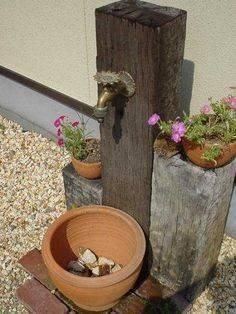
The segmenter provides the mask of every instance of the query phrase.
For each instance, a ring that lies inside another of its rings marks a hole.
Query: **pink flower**
[[[175,143],[179,143],[181,140],[181,138],[179,134],[177,133],[173,133],[171,137],[171,138]]]
[[[61,138],[59,138],[57,142],[57,143],[59,146],[63,146],[64,144],[64,140]]]
[[[54,121],[54,126],[57,128],[61,126],[61,121],[63,121],[65,117],[66,116],[60,116],[59,118]]]
[[[224,98],[221,100],[227,103],[231,104],[235,102],[236,102],[236,97],[231,96]]]
[[[57,136],[60,137],[62,133],[61,129],[59,127],[57,131]]]
[[[185,135],[186,131],[186,128],[184,123],[182,122],[176,121],[178,122],[175,122],[172,126],[172,134],[171,138],[173,141],[177,143],[181,141],[181,138]]]
[[[229,106],[231,109],[236,110],[236,101],[235,101],[231,102],[231,104]]]
[[[208,104],[206,104],[202,106],[200,110],[201,113],[204,114],[209,114],[211,111],[211,106]]]
[[[186,128],[184,123],[182,122],[175,122],[172,126],[172,133],[177,133],[182,137],[183,137],[186,131]]]
[[[231,109],[236,110],[236,97],[230,96],[225,98],[224,98],[221,100],[228,104]]]
[[[158,114],[154,113],[148,120],[148,125],[152,126],[156,124],[160,119],[160,116]]]
[[[61,126],[61,123],[59,119],[56,119],[54,122],[54,126],[57,128]]]
[[[73,122],[72,125],[73,127],[77,127],[79,125],[79,121],[75,121],[77,122]]]

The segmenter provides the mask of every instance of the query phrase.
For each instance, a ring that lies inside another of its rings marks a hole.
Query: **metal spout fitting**
[[[114,99],[117,94],[118,96],[118,92],[116,89],[112,88],[109,86],[104,86],[98,98],[97,104],[94,109],[94,116],[97,118],[98,122],[102,123],[106,114],[108,110],[108,104]]]
[[[102,123],[107,112],[109,103],[111,103],[116,96],[120,94],[127,97],[131,97],[135,92],[135,84],[131,76],[126,72],[121,72],[117,73],[113,72],[106,72],[102,71],[97,73],[94,77],[98,84],[102,84],[103,86],[102,90],[98,98],[97,104],[94,109],[94,116],[97,118],[98,122]]]

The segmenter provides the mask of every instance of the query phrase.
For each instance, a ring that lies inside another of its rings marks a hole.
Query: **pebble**
[[[194,303],[192,308],[189,313],[192,314],[221,314],[236,313],[236,284],[235,280],[236,272],[236,240],[229,237],[225,236],[222,244],[217,266],[215,276],[212,280],[209,285],[202,294],[198,297]]]
[[[61,170],[71,161],[69,155],[61,149],[52,141],[45,138],[38,134],[31,132],[24,132],[19,125],[0,116],[0,123],[6,127],[5,131],[0,131],[0,239],[0,313],[17,313],[21,314],[28,313],[15,297],[15,289],[27,279],[30,278],[20,267],[17,263],[18,259],[35,247],[40,249],[42,238],[49,224],[55,220],[58,216],[66,210],[63,181]]]
[[[85,249],[81,248],[79,250],[79,257],[84,264],[91,264],[91,265],[97,262],[97,258],[95,254],[89,249]]]
[[[99,257],[98,260],[98,265],[102,265],[106,264],[112,266],[114,266],[115,262],[114,264],[114,261],[109,259],[105,257]]]

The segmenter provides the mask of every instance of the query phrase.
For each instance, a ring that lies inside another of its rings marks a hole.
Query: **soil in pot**
[[[96,163],[101,161],[100,146],[100,140],[93,138],[86,140],[86,148],[88,152],[88,156],[83,160],[82,161],[86,163]]]
[[[101,163],[100,144],[100,140],[92,138],[86,140],[87,144],[86,149],[87,147],[88,153],[88,154],[86,158],[80,161],[72,157],[72,162],[73,166],[78,174],[83,177],[89,179],[97,179],[101,177],[101,172],[102,168]]]
[[[172,140],[164,138],[157,138],[154,143],[154,151],[160,156],[167,159],[177,154],[181,151],[181,149],[180,145],[177,144],[172,141]]]

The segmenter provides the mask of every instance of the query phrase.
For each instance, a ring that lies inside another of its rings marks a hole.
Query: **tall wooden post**
[[[97,71],[126,71],[130,73],[136,84],[136,93],[131,99],[118,98],[109,109],[101,128],[102,161],[103,165],[103,204],[112,206],[122,209],[137,219],[147,235],[149,234],[150,220],[151,185],[153,161],[153,145],[154,135],[151,129],[147,124],[148,117],[155,112],[159,113],[163,119],[173,118],[182,113],[179,103],[179,95],[181,71],[184,49],[186,21],[186,12],[178,9],[163,7],[139,1],[121,1],[96,9],[97,50]]]

